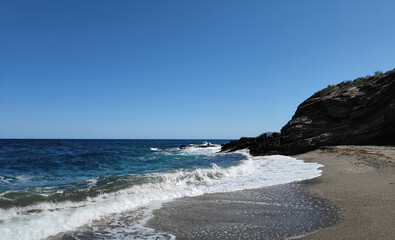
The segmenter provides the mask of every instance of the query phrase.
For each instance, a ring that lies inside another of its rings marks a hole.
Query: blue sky
[[[395,68],[395,1],[370,1],[293,1],[153,1],[149,0],[133,1],[0,1],[0,138],[238,138],[244,136],[255,136],[267,131],[278,131],[291,118],[299,104],[314,93],[328,85],[370,74],[377,70],[386,71]]]

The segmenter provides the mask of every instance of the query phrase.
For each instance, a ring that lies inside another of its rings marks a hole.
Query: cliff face
[[[242,138],[237,141],[232,141],[222,146],[222,151],[233,151],[245,148],[250,149],[251,154],[256,155],[281,154],[291,155],[306,152],[323,146],[338,145],[363,145],[367,144],[378,145],[395,145],[395,69],[384,74],[379,73],[371,77],[359,78],[353,81],[344,82],[334,86],[331,86],[316,93],[299,105],[296,112],[292,118],[281,130],[281,134],[274,134],[270,136],[265,135],[254,138]]]

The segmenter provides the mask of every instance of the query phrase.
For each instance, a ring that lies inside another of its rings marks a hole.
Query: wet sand
[[[341,146],[317,150],[294,157],[319,163],[325,165],[322,176],[312,180],[257,189],[239,191],[227,193],[207,194],[197,197],[180,199],[164,204],[161,209],[154,211],[154,216],[146,225],[160,231],[172,233],[179,239],[281,239],[290,238],[313,239],[395,239],[395,230],[393,226],[395,219],[395,147],[355,146]]]
[[[336,224],[341,221],[337,208],[327,200],[313,196],[301,188],[301,183],[291,183],[256,189],[222,193],[207,194],[197,197],[183,198],[164,204],[162,208],[154,212],[154,216],[147,225],[162,232],[168,232],[174,235],[179,239],[282,239],[291,236],[305,234],[320,228]]]

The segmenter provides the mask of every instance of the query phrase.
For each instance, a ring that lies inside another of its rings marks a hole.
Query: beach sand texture
[[[162,208],[154,212],[154,216],[147,224],[157,230],[173,233],[179,239],[283,239],[291,237],[305,239],[395,239],[395,147],[359,146],[338,146],[313,151],[295,156],[297,158],[319,163],[324,165],[322,176],[318,178],[301,182],[274,186],[265,188],[224,193],[206,194],[202,196],[190,198],[183,198],[164,204]]]
[[[323,229],[301,239],[395,239],[395,147],[359,146],[339,146],[314,151],[296,156],[298,158],[320,163],[325,165],[322,175],[317,180],[303,186],[314,193],[315,195],[330,199],[340,208],[345,220],[342,223],[330,228]]]

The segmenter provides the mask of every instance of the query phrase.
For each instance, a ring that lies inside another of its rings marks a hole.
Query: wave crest
[[[88,224],[95,220],[105,217],[177,198],[197,196],[205,193],[224,192],[261,187],[319,177],[322,171],[317,168],[323,166],[315,163],[306,163],[301,160],[285,156],[278,156],[252,157],[245,150],[241,152],[247,158],[230,167],[220,167],[213,163],[210,168],[198,168],[191,170],[180,170],[171,172],[146,174],[141,182],[113,192],[103,192],[93,197],[88,197],[81,201],[44,202],[22,207],[14,207],[6,209],[0,209],[0,235],[6,239],[41,239],[62,232],[71,231],[82,225]],[[179,151],[186,154],[216,154],[218,147],[199,148],[190,148]]]

